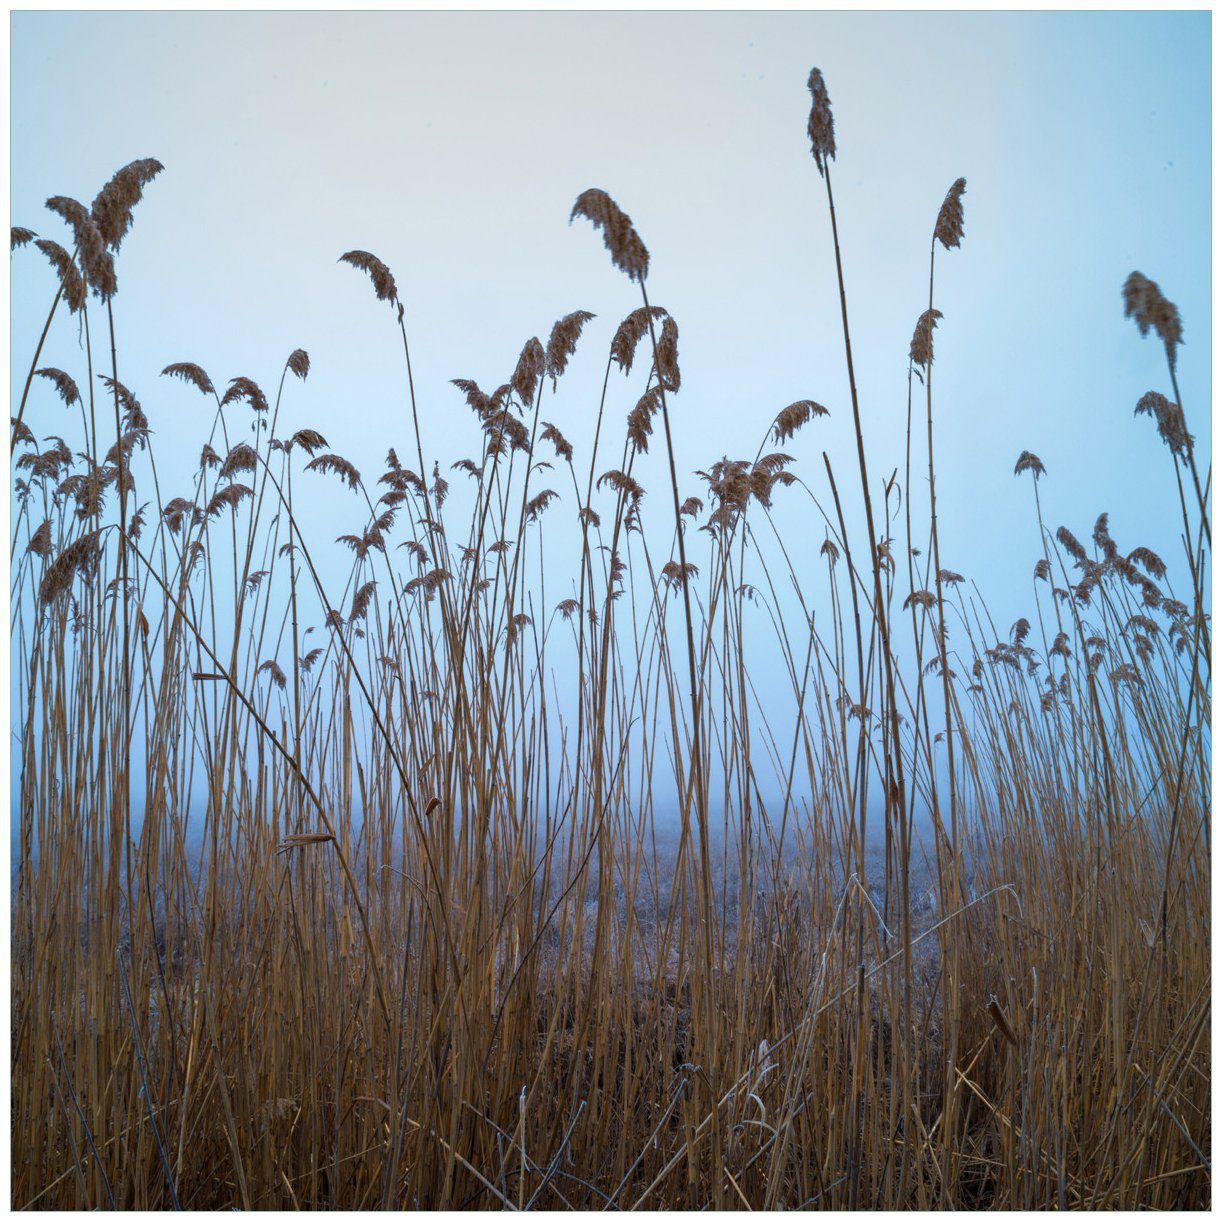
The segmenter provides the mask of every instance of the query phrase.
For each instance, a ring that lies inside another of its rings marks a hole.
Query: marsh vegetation
[[[836,301],[856,447],[825,454],[815,398],[762,410],[757,453],[710,459],[697,479],[677,469],[679,323],[656,298],[648,247],[606,192],[586,190],[573,205],[573,242],[604,239],[614,274],[640,287],[640,306],[615,326],[579,309],[526,343],[505,385],[416,386],[409,296],[375,253],[349,250],[334,273],[369,277],[368,326],[403,355],[403,434],[373,477],[343,458],[343,418],[308,419],[309,355],[295,350],[265,386],[175,359],[149,387],[127,383],[113,309],[120,247],[160,163],[132,162],[87,206],[60,196],[47,201],[58,239],[14,228],[14,276],[49,276],[46,327],[79,333],[79,369],[47,368],[39,341],[13,412],[12,641],[15,808],[12,934],[12,1205],[42,1208],[1204,1207],[1210,1200],[1210,470],[1191,439],[1177,382],[1180,315],[1153,281],[1133,272],[1114,301],[1166,355],[1167,382],[1137,403],[1152,466],[1182,527],[1183,553],[1163,560],[1139,540],[1113,540],[1106,515],[1077,535],[1056,520],[1055,478],[1090,484],[1091,468],[1047,474],[1035,453],[1019,455],[1013,475],[1030,483],[1033,551],[1030,602],[995,624],[983,599],[940,555],[938,446],[938,269],[964,242],[964,180],[929,205],[929,284],[914,303],[902,452],[873,462],[864,445],[847,299],[833,188],[836,134],[824,78],[812,71],[808,141],[838,281],[813,288]],[[578,453],[552,418],[578,344],[606,350],[601,398],[565,407],[597,418],[594,446]],[[159,411],[197,414],[202,452],[185,482],[153,439]],[[431,452],[428,408],[470,412],[468,456]],[[351,526],[336,542],[301,529],[302,498],[329,498]],[[771,515],[778,497],[804,498],[810,532],[786,538]]]

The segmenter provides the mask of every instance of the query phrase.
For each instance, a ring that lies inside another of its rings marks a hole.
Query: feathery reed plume
[[[267,412],[270,406],[266,396],[257,383],[248,377],[240,376],[231,379],[229,386],[221,400],[221,405],[226,406],[232,403],[246,401],[255,412]]]
[[[626,375],[631,371],[637,348],[641,340],[648,332],[650,318],[661,320],[666,317],[666,311],[662,307],[652,306],[648,308],[641,306],[629,313],[617,329],[611,343],[611,358]]]
[[[910,344],[910,359],[914,365],[927,369],[934,361],[933,332],[938,322],[943,316],[939,309],[926,309],[919,317]]]
[[[99,229],[88,211],[77,201],[68,197],[58,196],[46,200],[46,206],[69,224],[74,233],[74,241],[85,277],[93,291],[104,301],[116,294],[117,284],[113,258]]]
[[[607,470],[597,481],[596,487],[601,488],[604,483],[608,484],[623,496],[627,497],[634,503],[638,502],[645,496],[645,490],[634,478],[617,469]]]
[[[232,483],[215,493],[207,505],[205,512],[208,518],[217,518],[226,508],[236,511],[242,500],[253,495],[253,490],[247,485]]]
[[[552,380],[554,388],[558,378],[566,371],[568,361],[574,353],[585,324],[595,317],[593,313],[583,310],[577,310],[563,317],[553,325],[546,348],[545,372]]]
[[[286,687],[287,679],[285,673],[274,659],[269,659],[259,665],[256,673],[261,674],[266,673],[277,688],[282,690]]]
[[[146,431],[148,427],[148,421],[139,402],[131,391],[122,383],[108,376],[99,374],[99,379],[117,399],[124,413],[124,423],[126,427]]]
[[[558,457],[567,462],[572,462],[574,452],[572,446],[559,431],[555,425],[545,421],[542,425],[540,436],[541,440],[550,442],[553,446]]]
[[[902,609],[906,611],[915,607],[930,609],[936,605],[936,596],[929,590],[922,589],[911,592],[904,600]]]
[[[162,371],[162,376],[170,376],[181,380],[193,386],[203,394],[215,394],[214,386],[211,380],[204,370],[198,365],[190,362],[177,362],[166,366]]]
[[[361,250],[352,250],[342,255],[338,261],[352,266],[368,274],[372,282],[378,300],[397,303],[398,297],[395,281],[390,269],[378,258],[369,252]]]
[[[188,524],[198,525],[202,519],[202,515],[194,503],[182,497],[172,499],[162,508],[162,518],[168,528],[172,533],[176,533]]]
[[[1157,391],[1148,391],[1136,404],[1134,415],[1148,414],[1156,420],[1159,435],[1175,456],[1186,461],[1193,449],[1193,437],[1188,433],[1182,409]]]
[[[27,244],[37,237],[36,233],[30,229],[14,225],[11,229],[11,242],[10,251]]]
[[[1084,548],[1078,539],[1066,527],[1062,526],[1057,529],[1056,536],[1058,541],[1068,554],[1080,565],[1086,564],[1088,559]]]
[[[319,455],[306,465],[305,470],[310,471],[315,471],[325,474],[335,473],[354,491],[358,489],[361,483],[361,477],[355,466],[345,459],[334,453]]]
[[[219,473],[222,478],[232,478],[238,474],[252,472],[258,468],[258,457],[253,447],[245,442],[240,442],[231,449],[221,465]]]
[[[810,139],[812,155],[821,176],[825,175],[826,163],[835,159],[836,153],[833,116],[826,84],[821,69],[811,68],[807,84],[813,100],[808,120],[807,133]]]
[[[677,353],[678,334],[677,325],[671,315],[667,313],[662,322],[657,343],[656,364],[657,377],[664,390],[674,393],[679,392],[681,379]]]
[[[143,190],[164,168],[160,162],[150,157],[133,161],[118,171],[93,200],[90,215],[105,243],[113,251],[117,251],[132,222],[132,211],[142,198]]]
[[[697,566],[690,562],[683,566],[676,560],[670,560],[662,568],[660,574],[660,581],[665,584],[673,591],[678,591],[686,581],[698,576],[699,570]]]
[[[286,363],[289,370],[300,379],[304,381],[307,377],[310,369],[310,360],[307,352],[302,349],[296,349],[290,355]]]
[[[51,532],[49,519],[45,519],[33,533],[26,547],[26,552],[45,558],[49,557],[51,552]]]
[[[1163,580],[1167,574],[1166,565],[1159,556],[1147,547],[1140,546],[1132,550],[1128,557],[1128,562],[1140,564],[1155,580]]]
[[[307,428],[303,428],[294,433],[287,444],[291,447],[295,446],[304,450],[312,457],[317,450],[326,448],[328,444],[325,438],[315,430]]]
[[[545,355],[543,347],[537,337],[532,337],[524,346],[521,352],[511,380],[511,385],[523,405],[528,407],[533,402],[540,378],[544,375]]]
[[[63,295],[71,313],[76,314],[85,303],[86,295],[85,283],[71,256],[57,243],[49,239],[38,239],[35,244],[51,263],[59,278]]]
[[[524,517],[527,523],[534,523],[553,501],[557,499],[559,494],[551,489],[544,489],[526,503]]]
[[[796,432],[814,418],[829,415],[828,409],[812,400],[801,400],[790,404],[779,412],[775,418],[772,431],[773,440],[777,444],[783,444],[792,438]]]
[[[648,452],[648,439],[652,434],[654,416],[660,408],[662,391],[661,387],[656,384],[644,393],[628,417],[627,434],[637,453]]]
[[[628,217],[604,190],[592,188],[581,193],[574,204],[570,216],[570,223],[579,216],[586,218],[598,229],[602,231],[606,247],[611,255],[613,264],[634,281],[643,282],[648,274],[649,254]]]
[[[962,203],[962,197],[966,189],[966,179],[960,176],[952,185],[945,197],[937,216],[934,231],[934,239],[939,242],[948,250],[959,246],[964,235],[964,213]]]
[[[45,607],[70,589],[78,572],[89,568],[98,555],[102,530],[98,529],[84,534],[66,546],[48,566],[42,577],[39,588],[39,597]]]
[[[1181,318],[1177,307],[1164,296],[1158,285],[1138,271],[1133,271],[1127,278],[1122,288],[1125,316],[1133,318],[1142,336],[1147,335],[1152,328],[1163,341],[1169,363],[1174,367],[1176,360],[1176,347],[1183,342]]]
[[[45,367],[35,371],[36,375],[46,379],[52,383],[63,402],[69,407],[81,402],[80,392],[75,381],[65,372],[57,368]]]
[[[370,580],[362,585],[354,594],[349,616],[349,624],[361,622],[366,616],[376,588],[376,581]]]
[[[1033,478],[1037,479],[1045,474],[1045,467],[1041,460],[1031,452],[1024,450],[1020,455],[1014,467],[1014,475],[1017,476],[1028,471],[1032,472]]]

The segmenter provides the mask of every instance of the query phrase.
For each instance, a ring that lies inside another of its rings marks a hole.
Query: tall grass
[[[505,386],[455,383],[472,414],[473,458],[431,455],[412,375],[410,321],[391,270],[369,251],[342,256],[371,282],[370,323],[403,352],[409,455],[368,480],[315,429],[293,422],[309,356],[291,353],[270,396],[247,376],[220,388],[192,362],[164,369],[212,418],[197,472],[184,486],[161,486],[147,413],[119,375],[115,255],[157,162],[127,166],[91,205],[53,199],[71,242],[37,239],[54,272],[51,308],[13,422],[12,651],[19,767],[12,917],[13,1206],[48,1208],[1204,1207],[1210,1199],[1209,1085],[1210,473],[1199,469],[1175,377],[1180,317],[1153,282],[1136,274],[1125,285],[1125,310],[1166,345],[1170,393],[1143,397],[1175,466],[1166,493],[1183,526],[1183,563],[1114,542],[1103,515],[1087,543],[1045,522],[1039,457],[1020,455],[1039,532],[1030,613],[1005,631],[940,561],[935,493],[934,254],[964,239],[962,179],[932,219],[930,283],[911,344],[905,481],[871,475],[852,360],[851,319],[830,174],[836,150],[827,88],[815,71],[809,136],[829,214],[857,448],[846,480],[826,452],[798,479],[794,455],[818,455],[819,403],[803,399],[763,422],[756,456],[714,463],[696,491],[680,486],[669,402],[680,386],[677,322],[648,296],[649,252],[628,218],[604,191],[585,192],[572,212],[600,228],[614,265],[642,287],[642,305],[611,333],[593,448],[580,455],[542,412],[577,346],[609,342],[585,310],[528,342]],[[301,523],[301,498],[325,491],[356,512],[346,584]],[[777,530],[771,499],[783,489],[821,523],[822,548]],[[671,515],[643,514],[645,451],[665,444]],[[38,366],[52,326],[81,326],[81,370]],[[75,441],[36,441],[51,391],[80,417]],[[612,367],[631,376],[639,394],[624,431]],[[926,465],[929,504],[909,495]],[[770,631],[771,673],[754,659]]]

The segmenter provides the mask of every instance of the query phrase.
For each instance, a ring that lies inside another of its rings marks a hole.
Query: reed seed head
[[[64,299],[71,313],[75,314],[84,306],[86,297],[86,288],[84,280],[71,256],[57,243],[48,239],[40,239],[35,242],[38,248],[50,261],[59,278]]]
[[[910,345],[910,360],[914,365],[924,368],[931,366],[934,358],[933,343],[933,331],[942,315],[941,311],[934,309],[927,309],[919,316]]]
[[[546,359],[543,347],[537,337],[532,337],[523,347],[511,381],[512,388],[524,406],[528,407],[533,403],[540,380],[544,373]]]
[[[826,408],[812,400],[801,400],[790,404],[776,415],[772,431],[775,444],[782,444],[791,439],[797,431],[813,418],[820,416],[828,416],[829,412]]]
[[[596,316],[590,312],[582,309],[566,315],[555,323],[552,329],[546,349],[545,370],[555,386],[557,380],[565,371],[568,361],[573,354],[585,324]]]
[[[215,394],[213,383],[206,373],[199,365],[188,362],[178,362],[167,366],[162,371],[162,376],[169,376],[177,378],[195,387],[203,394]]]
[[[1127,278],[1122,289],[1126,317],[1133,318],[1143,337],[1153,328],[1163,341],[1169,361],[1173,367],[1176,361],[1176,347],[1183,342],[1182,324],[1178,308],[1165,297],[1157,284],[1135,270]]]
[[[52,383],[65,405],[70,406],[81,402],[80,393],[76,383],[68,374],[57,368],[47,367],[36,370],[36,375],[46,379]]]
[[[98,194],[91,207],[91,217],[107,247],[113,251],[117,250],[130,228],[134,208],[141,200],[144,187],[164,169],[160,162],[150,157],[131,162],[117,172]]]
[[[812,155],[821,176],[826,173],[826,163],[835,159],[836,152],[833,116],[828,93],[822,72],[817,67],[811,69],[808,79],[808,88],[811,94],[812,102],[807,129],[811,144]]]
[[[596,229],[600,229],[614,265],[622,271],[632,280],[643,283],[648,273],[649,253],[628,217],[605,191],[594,187],[581,193],[572,208],[570,222],[580,216],[590,220]]]
[[[948,250],[960,246],[964,233],[964,215],[962,203],[962,197],[966,189],[966,180],[960,176],[948,191],[940,208],[935,225],[934,238]]]
[[[394,303],[398,302],[397,288],[393,275],[385,263],[369,252],[361,250],[352,250],[342,255],[338,261],[348,264],[369,275],[378,300]]]
[[[1193,449],[1193,439],[1187,430],[1183,413],[1179,406],[1158,392],[1151,391],[1144,394],[1135,407],[1135,415],[1149,414],[1156,420],[1159,434],[1172,452],[1179,459],[1186,460]]]
[[[1014,475],[1018,476],[1028,471],[1032,472],[1033,478],[1037,479],[1045,474],[1045,467],[1041,460],[1031,452],[1024,450],[1019,456],[1014,469]]]
[[[627,315],[616,331],[611,344],[611,358],[626,375],[631,370],[637,348],[641,340],[648,331],[650,318],[661,320],[666,317],[666,311],[662,307],[652,306],[648,310],[643,305]]]

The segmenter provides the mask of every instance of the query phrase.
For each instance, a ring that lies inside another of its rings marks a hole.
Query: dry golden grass
[[[638,374],[628,405],[604,379],[594,451],[583,457],[540,412],[578,345],[600,342],[585,310],[528,342],[507,384],[489,392],[460,379],[480,448],[447,475],[423,445],[405,313],[389,267],[364,250],[343,255],[395,310],[412,413],[412,457],[367,480],[314,429],[287,425],[309,356],[291,353],[273,395],[241,376],[221,391],[197,364],[166,366],[213,419],[191,487],[162,488],[144,409],[116,375],[115,254],[158,162],[132,162],[89,207],[57,197],[74,250],[38,240],[57,276],[43,340],[65,306],[90,321],[78,376],[32,364],[11,430],[17,503],[11,550],[20,783],[12,926],[12,1206],[22,1208],[1204,1207],[1210,1202],[1210,627],[1203,582],[1211,547],[1207,503],[1175,378],[1180,315],[1152,281],[1133,274],[1124,308],[1166,345],[1170,392],[1141,400],[1170,451],[1192,595],[1180,602],[1157,555],[1119,547],[1102,516],[1087,545],[1045,526],[1040,459],[1024,451],[1014,474],[1031,477],[1042,548],[1034,559],[1033,615],[1000,632],[939,558],[935,469],[935,255],[965,240],[962,178],[931,220],[930,283],[911,346],[904,480],[877,505],[862,436],[832,185],[835,138],[828,87],[815,70],[809,135],[832,226],[865,534],[850,532],[831,460],[799,481],[791,464],[826,408],[804,399],[763,420],[758,454],[710,466],[698,497],[679,487],[669,399],[681,386],[677,321],[649,301],[646,244],[605,191],[584,192],[572,216],[592,221],[643,302],[613,333],[605,365]],[[359,506],[346,588],[330,589],[294,511],[305,490]],[[77,438],[38,449],[36,373],[81,420]],[[674,523],[662,529],[641,512],[649,445],[665,446]],[[787,540],[772,531],[771,500],[805,496],[826,541]],[[580,527],[576,553],[548,551],[548,522],[563,511]],[[745,638],[776,630],[773,674],[754,674]],[[928,477],[928,507],[901,495]]]

